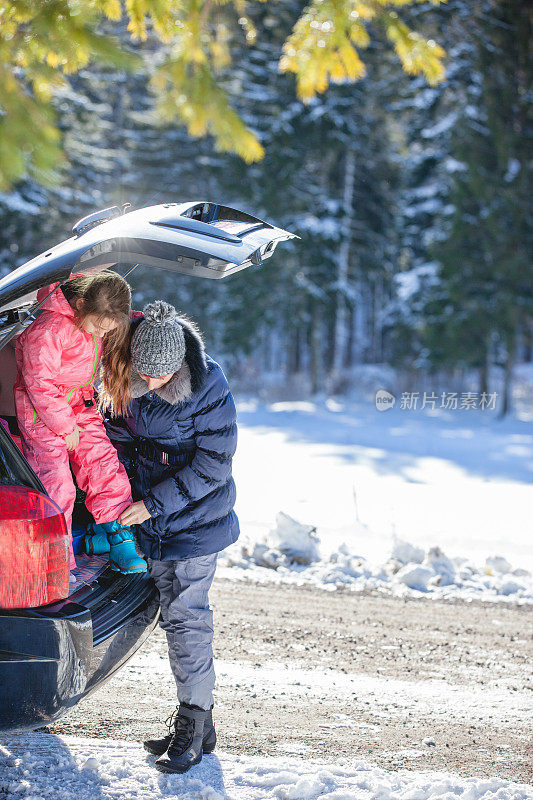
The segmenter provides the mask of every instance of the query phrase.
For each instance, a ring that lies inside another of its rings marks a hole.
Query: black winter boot
[[[199,763],[202,758],[202,748],[205,720],[209,712],[200,708],[181,703],[179,707],[175,723],[175,730],[166,753],[155,761],[155,766],[159,771],[167,773],[183,773],[187,771],[194,765]]]
[[[160,756],[166,753],[171,741],[175,729],[175,725],[179,710],[179,706],[176,706],[176,710],[168,717],[165,724],[168,726],[169,731],[168,735],[159,739],[147,740],[143,743],[144,748],[151,754],[156,756]],[[203,754],[208,754],[212,753],[216,745],[216,735],[211,708],[207,713],[204,722],[203,740],[202,745]]]
[[[203,745],[202,743],[203,754],[207,755],[213,752],[216,746],[217,737],[212,714],[212,707],[208,712],[204,722]]]

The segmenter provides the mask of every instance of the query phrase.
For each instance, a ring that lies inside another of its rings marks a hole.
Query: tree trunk
[[[522,351],[519,359],[526,363],[531,363],[533,360],[533,323],[527,320],[522,324]]]
[[[515,358],[515,340],[510,338],[507,340],[507,350],[504,368],[504,381],[502,403],[499,417],[502,418],[506,416],[511,410],[512,406],[512,375]]]
[[[374,317],[373,323],[374,331],[374,354],[373,361],[381,363],[383,360],[383,336],[382,313],[384,302],[384,288],[382,278],[378,277],[375,281],[375,294]]]
[[[488,353],[486,349],[485,349],[482,366],[480,366],[478,375],[479,379],[479,393],[488,395],[489,391],[489,372]]]
[[[354,308],[350,313],[350,317],[348,329],[348,339],[347,350],[346,367],[348,368],[352,367],[354,363],[355,347],[356,314],[356,309]]]
[[[353,213],[353,196],[355,177],[355,153],[349,149],[346,154],[345,165],[343,199],[343,209],[344,213],[340,247],[338,259],[337,276],[336,310],[334,340],[334,349],[332,369],[335,374],[340,374],[347,360],[348,331],[349,317],[346,296],[348,286],[351,240],[351,221]]]
[[[322,360],[323,346],[323,329],[319,304],[314,302],[312,312],[311,332],[310,351],[310,367],[311,389],[313,395],[324,389],[323,358]]]
[[[287,362],[287,374],[292,375],[301,371],[301,330],[299,327],[291,328],[290,335],[290,344],[288,350],[289,350]]]
[[[353,308],[352,325],[352,335],[351,364],[359,364],[365,362],[365,355],[367,347],[367,324],[366,320],[367,308],[366,306],[367,300],[362,280],[358,279],[356,283],[356,294],[357,300]]]
[[[377,288],[376,281],[374,278],[370,285],[370,319],[369,332],[370,344],[369,351],[370,349],[369,359],[370,363],[374,363],[378,360],[376,354],[377,348],[377,328],[376,324],[377,310]]]

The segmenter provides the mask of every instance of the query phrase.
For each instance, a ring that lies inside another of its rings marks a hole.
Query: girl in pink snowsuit
[[[131,293],[128,285],[119,274],[105,271],[89,277],[78,275],[61,288],[54,284],[39,291],[38,301],[50,295],[43,305],[41,314],[20,336],[15,345],[18,373],[14,388],[16,414],[21,434],[24,454],[50,496],[62,508],[70,534],[76,490],[71,473],[71,467],[79,488],[87,493],[86,504],[97,524],[108,523],[104,527],[111,545],[110,559],[112,568],[126,572],[146,571],[146,564],[136,553],[130,529],[116,523],[117,518],[132,502],[130,483],[125,470],[106,434],[102,417],[96,405],[93,381],[97,376],[103,354],[103,383],[107,394],[118,409],[127,395],[127,350]],[[71,569],[76,567],[71,543]]]

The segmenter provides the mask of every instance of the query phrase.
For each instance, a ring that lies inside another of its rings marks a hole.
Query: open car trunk
[[[72,272],[87,272],[120,265],[128,267],[138,264],[150,268],[158,268],[178,274],[214,279],[220,279],[253,265],[258,265],[271,256],[280,241],[291,239],[294,235],[244,212],[214,203],[195,202],[156,205],[123,213],[116,207],[91,215],[79,221],[73,228],[74,236],[19,267],[0,281],[0,313],[15,312],[34,303],[38,289],[51,283],[67,280]]]

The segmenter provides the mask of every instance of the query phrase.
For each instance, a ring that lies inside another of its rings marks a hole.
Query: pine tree
[[[525,99],[531,18],[524,6],[518,2],[506,3],[493,1],[489,9],[480,9],[472,35],[476,50],[475,64],[481,89],[478,113],[465,117],[463,125],[455,130],[454,143],[458,158],[468,168],[456,175],[452,197],[455,210],[449,237],[442,250],[443,273],[452,302],[457,311],[450,329],[453,336],[460,325],[463,334],[470,332],[475,343],[467,362],[481,371],[481,389],[487,389],[487,361],[491,358],[504,366],[505,381],[501,411],[503,415],[510,409],[510,383],[515,356],[518,331],[533,314],[533,271],[527,255],[532,230],[530,205],[531,189],[528,148],[531,129],[528,125],[528,111]]]
[[[54,0],[45,4],[31,0],[22,2],[7,0],[0,9],[0,49],[3,67],[0,71],[0,188],[7,189],[15,180],[30,175],[45,186],[55,182],[62,148],[51,99],[66,86],[67,78],[91,64],[115,66],[144,73],[147,61],[132,53],[130,43],[154,40],[165,46],[163,56],[151,60],[150,83],[158,98],[158,115],[168,122],[181,121],[191,137],[212,136],[219,151],[236,153],[248,163],[261,159],[264,152],[253,130],[248,128],[232,106],[218,75],[231,65],[231,42],[243,26],[248,43],[255,43],[257,31],[246,16],[246,6],[239,0],[213,4],[204,0],[162,0],[156,4],[145,0],[132,0],[124,4],[117,0]],[[406,26],[396,8],[417,0],[387,0],[341,3],[331,0],[312,0],[297,19],[286,43],[280,69],[296,74],[298,95],[305,100],[327,89],[330,81],[356,80],[364,74],[364,66],[358,51],[371,41],[367,25],[381,25],[406,72],[425,75],[431,83],[442,78],[444,50]],[[111,23],[123,24],[123,36],[116,37]]]

